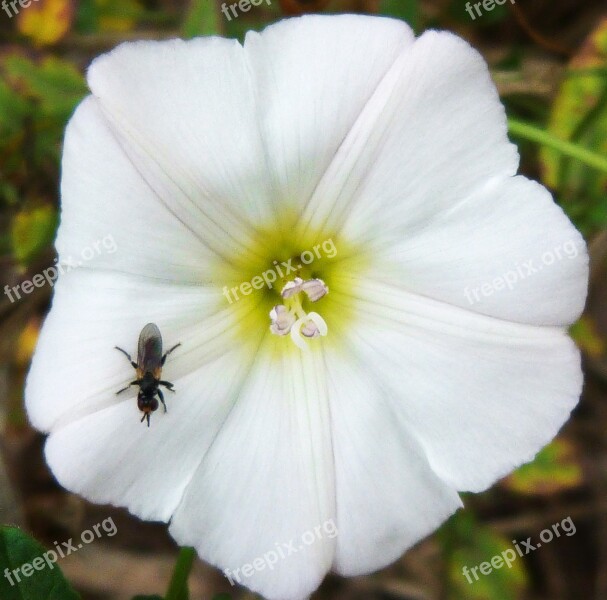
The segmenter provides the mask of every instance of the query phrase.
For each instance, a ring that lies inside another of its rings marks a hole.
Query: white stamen
[[[294,280],[287,282],[280,294],[285,300],[285,304],[276,305],[270,312],[271,323],[270,328],[271,332],[277,335],[284,336],[290,333],[292,341],[302,350],[307,350],[308,346],[305,338],[311,339],[327,335],[328,329],[326,322],[317,312],[306,313],[302,306],[300,295],[303,291],[311,302],[316,302],[328,293],[328,286],[320,279],[304,280],[297,276]]]
[[[313,321],[317,328],[320,335],[322,336],[326,336],[328,332],[328,327],[325,321],[320,314],[315,312],[311,312],[307,314],[307,315],[310,320]]]
[[[281,292],[281,296],[285,299],[290,298],[299,293],[302,289],[302,285],[304,282],[302,278],[296,277],[293,281],[289,281],[283,288]]]
[[[299,318],[292,327],[290,331],[291,338],[294,343],[301,349],[305,351],[309,350],[307,343],[301,336],[300,329],[306,318]]]
[[[320,332],[319,332],[318,328],[314,322],[309,320],[301,327],[300,332],[304,337],[309,338],[315,338],[320,336]]]
[[[329,292],[328,287],[323,280],[319,279],[312,279],[306,281],[302,283],[301,288],[307,295],[311,302],[315,302],[324,296]]]
[[[270,311],[269,315],[272,321],[270,328],[272,333],[283,336],[288,334],[295,322],[296,318],[284,305],[277,305]]]

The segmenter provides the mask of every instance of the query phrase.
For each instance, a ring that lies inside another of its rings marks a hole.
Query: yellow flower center
[[[276,347],[283,353],[289,346],[295,350],[306,347],[309,339],[311,348],[317,345],[315,338],[321,337],[329,343],[335,343],[333,332],[352,325],[355,316],[356,280],[363,276],[369,265],[368,254],[336,233],[317,231],[300,232],[294,219],[279,226],[259,229],[247,246],[247,251],[232,257],[221,266],[214,278],[220,285],[222,308],[229,310],[234,317],[236,334],[240,340],[251,341],[269,333],[275,340]],[[289,343],[289,336],[295,344]]]

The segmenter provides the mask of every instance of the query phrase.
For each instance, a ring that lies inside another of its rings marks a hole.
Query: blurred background
[[[53,240],[58,221],[58,181],[63,130],[74,108],[87,92],[83,74],[92,58],[124,40],[219,34],[241,39],[247,29],[259,29],[283,16],[311,12],[355,12],[388,14],[406,20],[418,33],[428,28],[451,29],[472,43],[486,57],[511,121],[511,135],[522,151],[522,172],[544,183],[586,238],[590,248],[592,268],[589,298],[584,316],[571,329],[584,355],[585,391],[577,410],[557,439],[526,465],[485,493],[463,497],[466,507],[392,566],[374,575],[350,579],[328,576],[314,600],[424,600],[607,599],[607,3],[596,0],[523,0],[497,5],[488,0],[480,15],[460,0],[271,0],[227,20],[216,0],[36,0],[27,7],[4,5],[0,18],[0,286],[14,286],[54,264]],[[61,561],[60,568],[82,598],[89,600],[123,600],[139,594],[164,594],[178,552],[162,524],[143,523],[122,510],[90,504],[62,489],[54,480],[43,459],[43,437],[29,426],[23,408],[23,385],[39,329],[48,308],[53,287],[45,285],[15,299],[0,293],[0,524],[18,525],[47,547],[70,538],[111,516],[118,532],[112,537],[106,535]],[[530,537],[537,543],[541,531],[568,517],[575,524],[575,533],[558,537],[513,563],[512,568],[499,568],[470,585],[462,572]],[[241,588],[232,588],[221,573],[197,561],[190,579],[192,599],[252,599],[256,596]],[[0,568],[6,551],[0,538]]]

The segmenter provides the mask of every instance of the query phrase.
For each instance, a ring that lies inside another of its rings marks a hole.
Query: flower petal
[[[133,391],[120,401],[114,395],[115,387],[106,394],[113,403],[54,429],[48,438],[45,449],[46,459],[56,478],[64,487],[94,502],[126,507],[132,513],[146,520],[168,521],[178,505],[201,460],[216,436],[231,409],[230,397],[239,386],[243,377],[243,357],[235,351],[210,360],[188,375],[172,378],[173,364],[167,364],[166,375],[175,385],[175,393],[165,392],[166,414],[161,407],[151,416],[150,428],[140,421],[141,417]],[[179,359],[171,354],[171,363]]]
[[[133,165],[112,133],[96,100],[89,96],[78,108],[67,128],[63,150],[61,196],[61,222],[56,243],[60,262],[78,262],[86,268],[126,273],[178,283],[202,283],[211,277],[210,261],[215,257],[189,222],[178,220],[169,203],[157,196]],[[94,250],[92,259],[84,260],[87,256]]]
[[[335,516],[333,459],[331,447],[328,399],[321,354],[316,352],[301,353],[294,348],[285,353],[284,339],[269,335],[244,383],[232,410],[209,450],[201,459],[201,464],[172,520],[170,531],[180,545],[194,545],[203,559],[228,571],[229,576],[271,600],[300,600],[317,588],[333,561],[335,538],[318,533]],[[258,565],[267,553],[285,550],[284,558],[280,556],[272,568],[255,566],[250,573],[244,565]],[[291,541],[296,552],[288,553],[286,547]]]
[[[251,219],[267,219],[270,214],[269,193],[264,170],[265,157],[259,134],[248,68],[242,46],[236,41],[210,37],[186,41],[142,42],[123,44],[94,61],[88,71],[88,82],[112,130],[126,154],[152,189],[179,219],[193,228],[213,251],[225,259],[251,249],[252,230],[249,223]]]
[[[343,575],[359,575],[384,567],[395,560],[422,537],[428,535],[462,504],[458,494],[434,474],[412,428],[399,422],[394,407],[394,391],[387,390],[378,376],[369,369],[369,365],[354,356],[341,357],[333,355],[327,361],[336,482],[337,524],[339,532],[337,539],[337,550],[333,568]]]
[[[277,200],[277,210],[283,210],[288,206],[299,208],[308,200],[368,100],[401,51],[413,42],[413,31],[402,21],[353,15],[335,16],[309,16],[281,21],[260,33],[248,32],[245,42],[245,49],[251,67],[262,132],[268,158],[267,166]]]
[[[342,144],[301,217],[308,229],[324,228],[325,232],[340,231],[352,242],[366,242],[385,237],[395,228],[414,228],[427,223],[432,216],[461,202],[491,177],[515,174],[518,164],[518,150],[508,141],[505,113],[483,58],[464,41],[449,33],[428,31],[403,50],[377,87]]]
[[[410,230],[395,227],[374,251],[375,269],[373,277],[439,300],[477,312],[517,322],[541,325],[567,326],[577,319],[582,312],[586,298],[588,277],[588,257],[584,240],[544,187],[521,176],[513,178],[494,179],[464,202],[438,214],[424,226]]]
[[[238,319],[244,316],[242,311],[231,310],[219,292],[202,287],[169,285],[131,276],[80,269],[66,274],[56,284],[52,309],[43,326],[28,378],[26,389],[26,405],[31,422],[40,430],[50,431],[89,414],[121,403],[126,395],[133,407],[133,415],[137,414],[135,388],[117,397],[116,392],[135,378],[135,372],[115,346],[123,347],[136,360],[137,339],[142,328],[147,322],[156,322],[164,339],[165,350],[180,341],[183,347],[170,356],[163,373],[169,381],[175,381],[224,354],[229,357],[235,348],[246,356],[255,341],[236,339],[234,333]]]
[[[578,401],[582,384],[579,352],[564,330],[511,323],[472,313],[377,282],[360,283],[356,293],[362,318],[348,330],[339,330],[336,334],[348,336],[349,346],[390,390],[394,411],[420,442],[434,471],[445,481],[458,490],[481,491],[522,463],[530,461],[539,450],[554,437]]]

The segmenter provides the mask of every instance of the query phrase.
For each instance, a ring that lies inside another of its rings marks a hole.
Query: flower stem
[[[188,600],[189,596],[188,587],[188,579],[196,554],[194,548],[188,547],[182,547],[180,549],[173,573],[165,598],[165,600]]]
[[[522,122],[512,118],[508,119],[509,130],[513,135],[542,144],[555,150],[562,154],[578,160],[587,165],[607,173],[607,158],[588,149],[571,142],[556,137],[546,131],[527,123]]]

